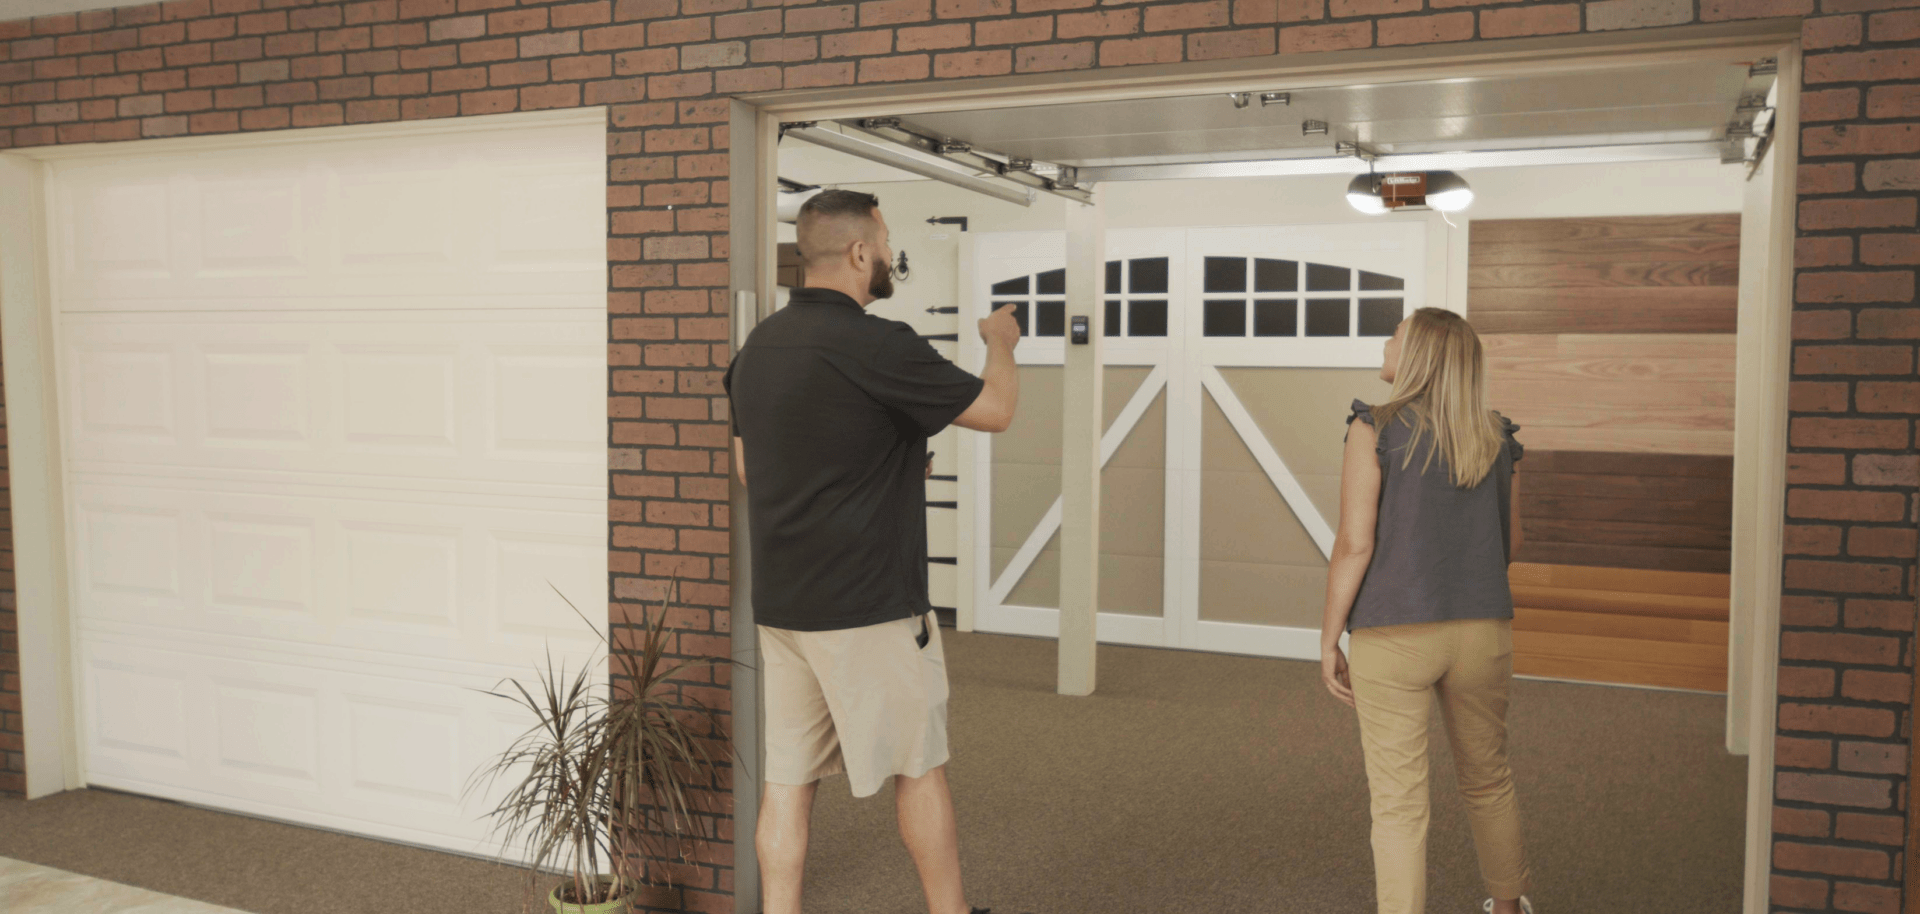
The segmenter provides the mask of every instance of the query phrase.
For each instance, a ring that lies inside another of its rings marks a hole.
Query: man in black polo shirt
[[[811,810],[819,779],[845,771],[855,797],[873,796],[888,779],[894,780],[899,829],[921,877],[930,914],[970,914],[961,883],[955,817],[945,776],[947,680],[939,632],[928,597],[925,495],[928,438],[950,424],[991,433],[1007,429],[1017,404],[1018,376],[1012,353],[1021,333],[1008,306],[979,322],[989,355],[980,379],[941,357],[909,325],[866,314],[865,307],[892,294],[892,251],[875,196],[828,189],[802,207],[796,230],[808,284],[753,331],[725,376],[735,429],[735,459],[748,494],[754,609],[759,628],[766,693],[766,772],[756,841],[762,876],[763,914],[798,914]]]

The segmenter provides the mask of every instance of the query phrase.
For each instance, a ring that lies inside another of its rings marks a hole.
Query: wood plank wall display
[[[1519,424],[1527,453],[1518,473],[1523,544],[1515,558],[1515,668],[1525,675],[1720,691],[1725,689],[1727,636],[1726,582],[1730,564],[1735,358],[1740,218],[1736,213],[1679,216],[1477,221],[1470,224],[1468,314],[1487,346],[1489,396],[1494,406]]]
[[[1737,316],[1738,214],[1545,220],[1492,220],[1472,222],[1469,233],[1469,308],[1480,333],[1733,333]]]
[[[1547,451],[1529,453],[1522,462],[1520,498],[1523,536],[1516,562],[1717,573],[1729,571],[1732,491],[1730,457]]]

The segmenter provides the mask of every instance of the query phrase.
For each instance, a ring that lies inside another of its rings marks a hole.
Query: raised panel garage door
[[[507,702],[482,694],[506,676],[527,678],[548,653],[577,670],[599,642],[562,596],[604,629],[607,591],[604,127],[575,120],[438,134],[271,144],[242,150],[113,154],[57,160],[48,182],[80,717],[87,783],[451,850],[484,853],[486,795],[462,802],[467,776],[527,727]]]

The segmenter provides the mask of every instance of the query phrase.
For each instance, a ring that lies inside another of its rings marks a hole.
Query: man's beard
[[[875,299],[883,300],[891,297],[895,290],[891,274],[891,264],[887,261],[876,259],[873,266],[868,291]]]

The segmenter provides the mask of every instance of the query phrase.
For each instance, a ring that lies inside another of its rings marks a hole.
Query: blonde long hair
[[[1487,407],[1484,352],[1479,337],[1463,316],[1438,308],[1420,308],[1407,321],[1390,399],[1372,411],[1381,430],[1404,410],[1411,415],[1412,433],[1402,466],[1407,468],[1425,433],[1434,436],[1422,472],[1429,468],[1436,453],[1444,454],[1455,486],[1466,490],[1478,485],[1489,474],[1504,444],[1504,427],[1497,415]]]

